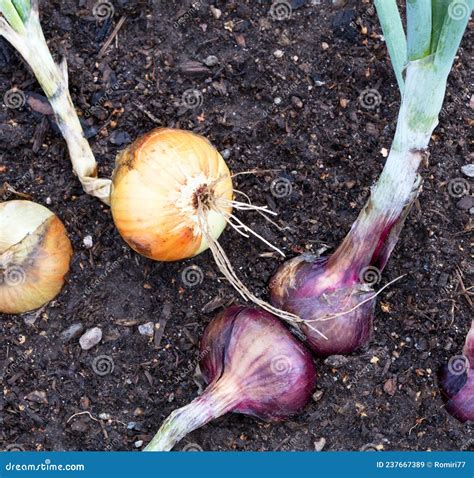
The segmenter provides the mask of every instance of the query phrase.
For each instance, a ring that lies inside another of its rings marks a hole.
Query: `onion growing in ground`
[[[270,283],[272,304],[298,316],[303,320],[297,324],[307,336],[311,347],[320,356],[349,353],[366,342],[370,338],[376,294],[373,289],[394,248],[408,213],[421,188],[421,180],[417,171],[422,160],[426,155],[430,137],[437,124],[446,89],[446,82],[472,9],[473,0],[463,2],[464,14],[454,15],[453,10],[458,2],[454,0],[445,2],[421,0],[407,1],[407,38],[405,34],[395,0],[377,0],[375,3],[401,92],[402,100],[391,150],[381,176],[371,191],[371,197],[342,243],[330,257],[320,258],[304,255],[291,260],[282,266]]]
[[[452,357],[447,364],[440,370],[439,377],[439,382],[442,390],[443,396],[446,402],[445,407],[448,412],[462,422],[470,421],[474,423],[474,321],[473,319],[470,330],[468,333],[462,355]]]
[[[263,308],[288,320],[298,320],[293,315],[277,309],[264,301],[255,297],[237,276],[227,256],[217,240],[227,224],[246,237],[253,235],[278,252],[283,253],[244,224],[232,211],[237,210],[254,210],[270,220],[267,214],[274,215],[267,207],[253,206],[245,194],[233,190],[232,177],[223,159],[214,147],[202,136],[181,130],[165,128],[154,130],[139,138],[119,155],[113,180],[97,178],[97,163],[86,139],[69,93],[67,66],[64,59],[60,66],[54,62],[41,28],[37,0],[0,0],[0,32],[19,52],[30,66],[50,102],[60,129],[67,143],[73,168],[86,192],[112,206],[114,220],[125,241],[137,252],[155,260],[166,261],[186,259],[210,248],[219,269],[245,300],[250,300]],[[243,202],[234,200],[234,192],[243,196]]]
[[[316,382],[316,371],[310,353],[281,323],[277,318],[266,312],[239,306],[232,306],[224,311],[209,324],[202,338],[200,355],[201,359],[200,366],[205,380],[208,385],[204,393],[189,404],[173,412],[165,421],[145,451],[169,451],[187,434],[212,420],[229,412],[241,413],[269,421],[282,420],[295,414],[310,401]]]
[[[41,205],[28,201],[8,201],[0,204],[0,313],[15,314],[23,313],[39,308],[56,297],[63,287],[72,255],[72,248],[63,224],[51,211]]]

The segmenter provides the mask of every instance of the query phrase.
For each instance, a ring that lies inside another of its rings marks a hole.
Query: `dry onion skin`
[[[226,226],[225,216],[232,212],[233,187],[229,169],[218,151],[202,136],[183,130],[162,128],[156,129],[141,137],[120,153],[112,181],[111,206],[114,222],[124,240],[137,252],[149,258],[160,261],[176,261],[192,257],[206,250],[209,246],[203,226],[203,221],[214,241],[218,238]]]
[[[30,201],[17,200],[0,203],[0,313],[11,314],[21,314],[41,307],[56,297],[63,287],[72,255],[72,247],[63,224],[52,212],[45,207]]]

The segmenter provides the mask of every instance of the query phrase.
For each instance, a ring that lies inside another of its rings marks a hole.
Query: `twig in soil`
[[[102,58],[104,55],[106,51],[116,36],[126,20],[126,15],[125,15],[120,18],[120,19],[113,31],[100,50],[98,54],[98,58]]]

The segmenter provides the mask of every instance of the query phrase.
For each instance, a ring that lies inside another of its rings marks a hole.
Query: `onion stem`
[[[232,410],[237,405],[236,390],[231,386],[225,387],[220,383],[210,387],[200,396],[187,405],[172,412],[162,425],[154,437],[144,450],[149,452],[158,451],[169,451],[183,438],[189,433],[203,426],[212,420],[221,416]]]
[[[29,65],[51,104],[58,125],[66,141],[74,171],[79,178],[85,191],[89,194],[96,197],[109,204],[111,180],[97,178],[97,163],[84,133],[72,101],[69,91],[67,65],[64,58],[59,66],[54,61],[45,39],[39,19],[38,0],[32,0],[30,5],[29,0],[0,0],[0,11],[6,18],[0,18],[0,34],[15,47]]]

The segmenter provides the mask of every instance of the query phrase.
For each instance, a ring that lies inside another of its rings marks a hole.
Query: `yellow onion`
[[[72,247],[63,224],[53,213],[46,208],[33,202],[16,200],[0,203],[0,313],[17,314],[33,310],[40,307],[53,299],[62,290],[72,255]]]
[[[137,252],[151,259],[162,261],[175,261],[195,256],[209,247],[208,235],[216,241],[226,226],[226,216],[232,212],[233,187],[230,172],[219,152],[203,137],[188,131],[165,128],[158,128],[142,136],[119,154],[112,181],[111,196],[111,206],[114,222],[124,240]]]

